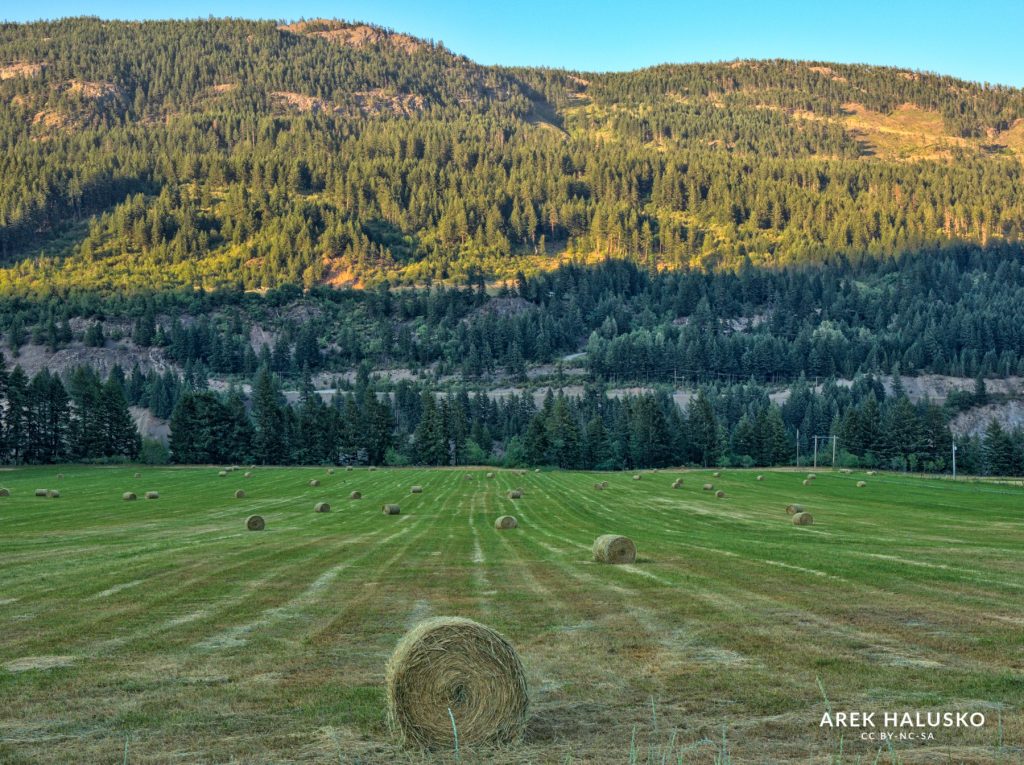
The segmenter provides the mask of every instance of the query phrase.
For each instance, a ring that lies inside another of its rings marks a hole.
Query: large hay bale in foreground
[[[802,505],[793,503],[786,506],[786,512],[790,515],[798,514],[805,511]]]
[[[61,495],[59,490],[51,489],[47,491],[47,496],[50,498],[60,498]]]
[[[246,494],[244,490],[239,489],[234,492],[234,498],[237,499],[242,499],[246,497]]]
[[[804,512],[800,512],[792,515],[792,523],[799,526],[808,525],[813,525],[813,518],[810,513]]]
[[[713,484],[709,483],[705,483],[702,488],[705,491],[712,491],[715,489],[714,488]]]
[[[384,504],[382,507],[383,514],[392,515],[396,515],[400,514],[400,506],[397,504]]]
[[[421,622],[400,640],[386,666],[386,689],[389,723],[404,743],[422,747],[454,748],[456,729],[460,747],[478,744],[509,744],[519,739],[525,728],[529,702],[525,673],[514,648],[501,634],[486,626],[465,618],[437,617]]]
[[[595,541],[592,548],[594,560],[598,562],[612,564],[623,564],[636,562],[636,545],[629,537],[611,534],[599,536]]]
[[[138,498],[134,492],[124,492],[121,498],[125,501],[134,501]]]
[[[517,520],[514,516],[504,515],[496,519],[495,524],[495,529],[504,530],[517,528],[518,524]]]
[[[307,484],[311,487],[317,487],[320,485],[320,481],[317,479],[311,479]]]
[[[34,493],[35,497],[44,497],[48,496],[48,493],[46,489],[36,489]]]
[[[330,512],[331,508],[328,502],[319,502],[314,505],[314,511],[318,513],[323,513]]]
[[[521,490],[515,489],[517,490],[510,490],[508,493],[508,499],[518,499],[522,498],[523,494]]]
[[[148,500],[152,500],[159,499],[160,494],[156,491],[147,491],[144,496]]]
[[[726,496],[724,491],[720,490],[719,490],[715,492],[716,497],[719,498],[723,498]]]
[[[423,492],[422,486],[418,485],[413,485],[410,489],[410,493],[415,494],[419,494]]]
[[[251,531],[260,531],[265,529],[265,522],[262,516],[258,515],[252,515],[247,518],[246,523],[246,528]]]
[[[357,491],[352,491],[350,494],[350,500],[360,500],[362,497],[361,492]]]
[[[867,485],[865,481],[861,480],[856,483],[857,488],[863,488]]]

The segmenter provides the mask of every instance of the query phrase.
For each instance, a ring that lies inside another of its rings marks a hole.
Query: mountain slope
[[[1017,241],[1024,225],[1024,202],[1019,195],[1024,155],[1024,96],[1018,89],[983,86],[925,73],[818,62],[755,61],[660,67],[617,75],[483,67],[430,42],[369,25],[320,20],[285,25],[237,20],[125,23],[87,18],[0,27],[0,258],[0,290],[10,293],[76,289],[263,287],[462,278],[477,271],[505,278],[572,259],[622,257],[663,267],[732,267],[747,260],[764,266],[825,259],[836,254],[877,257],[955,242]]]

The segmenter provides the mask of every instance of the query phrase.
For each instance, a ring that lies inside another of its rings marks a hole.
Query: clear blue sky
[[[711,0],[562,2],[558,0],[346,0],[332,3],[319,0],[183,0],[167,5],[124,0],[5,0],[0,18],[18,21],[74,15],[90,15],[123,19],[224,16],[276,19],[328,17],[372,22],[422,37],[443,41],[449,48],[484,64],[543,65],[591,71],[626,70],[661,63],[776,57],[879,64],[929,70],[973,80],[1024,86],[1024,56],[1021,52],[1024,27],[1024,0],[996,0],[977,6],[962,0],[841,2],[797,0]]]

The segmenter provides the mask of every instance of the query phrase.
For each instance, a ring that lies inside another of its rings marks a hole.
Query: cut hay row
[[[595,561],[610,564],[621,564],[634,563],[636,559],[636,545],[629,537],[611,534],[598,536],[593,545],[592,552]]]
[[[438,616],[420,623],[401,639],[386,666],[386,691],[389,723],[404,743],[427,748],[436,747],[454,748],[457,734],[459,745],[488,744],[509,744],[520,738],[525,728],[529,701],[524,669],[513,647],[500,633],[469,619]]]

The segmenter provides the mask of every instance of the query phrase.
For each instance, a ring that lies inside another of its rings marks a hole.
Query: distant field
[[[803,472],[727,471],[715,479],[706,471],[613,474],[497,472],[489,481],[481,469],[344,471],[267,467],[219,478],[216,468],[67,467],[0,471],[0,483],[13,494],[0,500],[0,763],[322,763],[455,762],[454,753],[407,752],[397,747],[385,724],[384,663],[407,628],[429,615],[465,615],[498,628],[516,645],[527,671],[532,702],[527,737],[515,748],[459,753],[464,763],[777,763],[844,762],[1016,763],[1024,758],[1024,489],[1016,485],[820,472],[812,486],[802,486]],[[981,730],[938,730],[935,742],[882,745],[818,729],[828,705],[834,710],[983,712],[988,720]],[[606,531],[632,536],[641,559],[629,567],[591,563],[591,541]],[[814,526],[794,528],[783,508],[796,500],[814,514]],[[520,528],[498,533],[492,522],[506,512],[518,516]],[[246,532],[243,520],[254,512],[266,517],[266,531]],[[35,488],[59,488],[61,498],[35,498]],[[402,515],[382,516],[383,502],[400,502]],[[709,480],[728,494],[720,500],[700,487]],[[327,515],[311,511],[323,499],[334,507]],[[505,497],[513,486],[525,489],[520,501]],[[158,501],[141,499],[147,489],[161,492]],[[681,473],[685,487],[669,488]],[[131,489],[139,501],[120,500]]]

